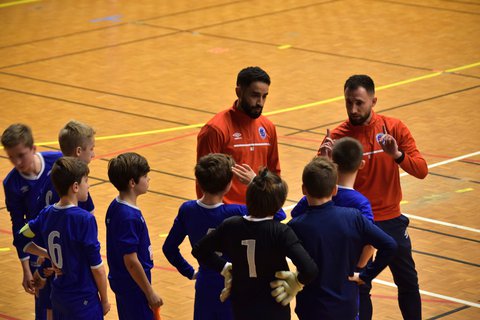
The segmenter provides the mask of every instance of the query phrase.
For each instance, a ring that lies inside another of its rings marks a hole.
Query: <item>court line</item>
[[[440,319],[446,316],[462,311],[466,309],[470,308],[470,306],[464,306],[457,308],[441,314],[427,319],[428,320],[433,320]]]
[[[30,3],[34,2],[38,2],[41,0],[17,0],[19,1],[14,1],[0,4],[0,8],[8,7],[17,5]]]
[[[477,308],[480,308],[480,304],[461,299],[456,298],[444,295],[431,292],[423,290],[419,290],[421,294],[445,300],[455,302],[461,304],[466,305]],[[387,286],[397,288],[397,286],[393,283],[386,281],[378,279],[374,279],[373,282],[381,284]]]
[[[479,15],[479,13],[467,11],[444,8],[429,6],[422,5],[409,3],[404,3],[395,1],[387,0],[376,0],[379,2],[394,4],[403,6],[407,6],[419,8],[424,8],[434,10],[451,12],[458,13],[475,15]]]
[[[446,73],[450,73],[455,71],[468,69],[480,66],[480,62],[476,62],[471,64],[461,66],[443,71],[399,81],[393,83],[378,87],[377,91],[391,88],[435,77]],[[195,124],[156,130],[138,132],[100,137],[96,137],[96,140],[104,140],[138,136],[161,133],[170,132],[202,127],[204,123]],[[343,95],[335,97],[314,102],[281,109],[264,113],[265,117],[266,116],[293,111],[301,109],[309,108],[327,103],[344,99]],[[48,145],[57,144],[57,141],[51,141],[49,142],[45,142],[37,143],[37,145]],[[12,91],[16,91],[18,90],[6,89]],[[19,91],[21,93],[25,92]]]

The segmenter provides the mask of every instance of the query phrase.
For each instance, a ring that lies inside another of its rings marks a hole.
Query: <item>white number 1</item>
[[[252,239],[248,239],[250,240],[242,240],[241,244],[247,246],[247,260],[249,268],[249,276],[252,278],[256,278],[257,276],[256,268],[255,263],[255,250],[256,240]]]

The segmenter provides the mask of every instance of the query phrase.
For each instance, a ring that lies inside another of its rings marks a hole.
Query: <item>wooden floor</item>
[[[194,284],[175,271],[162,254],[161,247],[179,206],[185,200],[195,198],[193,172],[197,134],[202,123],[233,103],[236,74],[244,67],[257,64],[269,72],[272,82],[265,112],[278,128],[282,173],[291,188],[286,206],[292,205],[301,196],[300,179],[303,166],[312,158],[327,128],[332,128],[346,118],[342,94],[344,80],[353,73],[366,73],[373,77],[378,87],[376,112],[402,119],[408,125],[431,168],[425,181],[406,176],[402,180],[404,195],[402,210],[411,215],[411,234],[420,281],[424,319],[480,319],[480,220],[479,215],[480,151],[480,0],[387,0],[383,1],[325,0],[285,0],[251,1],[244,0],[108,1],[24,1],[0,0],[0,130],[15,122],[25,122],[32,126],[40,150],[57,149],[56,139],[59,129],[72,118],[88,123],[97,130],[96,159],[91,164],[91,193],[95,202],[100,242],[105,243],[104,217],[107,206],[117,193],[107,180],[106,160],[119,153],[132,149],[146,156],[152,168],[150,192],[138,200],[148,224],[155,255],[154,286],[164,299],[162,319],[192,319]],[[11,242],[10,220],[0,193],[0,319],[33,319],[33,300],[21,287],[21,269]],[[387,269],[377,278],[382,282],[373,284],[374,319],[401,319],[390,273]],[[12,167],[3,153],[0,159],[0,176],[4,177]],[[186,243],[181,251],[194,263]],[[117,319],[114,305],[107,319]]]

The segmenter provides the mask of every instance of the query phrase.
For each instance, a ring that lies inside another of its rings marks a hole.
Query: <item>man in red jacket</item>
[[[353,137],[363,145],[364,153],[365,167],[359,171],[355,183],[354,188],[366,196],[370,200],[374,216],[375,224],[397,241],[398,251],[389,266],[398,289],[398,301],[404,319],[415,320],[421,320],[421,300],[419,290],[418,279],[412,254],[411,242],[407,230],[409,222],[408,218],[401,214],[400,203],[402,196],[400,181],[399,168],[420,179],[425,178],[428,173],[427,163],[421,155],[416,146],[415,141],[407,127],[400,120],[375,113],[373,109],[377,101],[373,79],[366,75],[354,75],[347,80],[344,86],[344,94],[348,119],[330,132],[327,128],[327,135],[320,147],[318,155],[329,156],[335,140],[345,136]],[[360,319],[371,319],[372,313],[371,301],[360,301]],[[369,291],[371,286],[362,288]]]
[[[246,67],[238,73],[235,92],[238,98],[230,108],[216,114],[200,131],[197,138],[197,162],[202,156],[212,153],[224,153],[232,156],[237,164],[245,164],[249,166],[256,172],[262,167],[266,167],[279,176],[280,168],[276,130],[274,124],[262,114],[263,108],[268,94],[270,83],[270,77],[265,71],[258,67]],[[233,178],[231,190],[224,196],[224,203],[245,204],[247,185],[238,178]],[[197,187],[197,197],[202,198],[201,190]]]

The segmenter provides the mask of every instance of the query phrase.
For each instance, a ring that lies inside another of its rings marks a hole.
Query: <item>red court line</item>
[[[422,155],[427,156],[439,158],[443,158],[448,159],[454,158],[452,156],[440,155],[432,154],[421,152]],[[480,163],[480,160],[469,159],[467,160],[463,160],[466,161],[471,162]]]
[[[440,299],[426,299],[422,298],[421,301],[424,302],[438,303],[445,304],[461,304],[456,302]],[[384,299],[391,300],[396,300],[398,299],[397,296],[393,296],[381,295],[371,294],[372,298]]]
[[[187,137],[198,134],[198,132],[194,132],[182,135],[171,138],[158,141],[146,144],[139,145],[124,149],[119,150],[109,153],[96,156],[95,156],[93,160],[116,155],[127,152],[156,145],[164,143],[178,140]]]
[[[12,233],[12,231],[0,229],[0,233],[9,234],[11,235]]]
[[[4,314],[0,314],[0,318],[2,319],[13,320],[21,320],[21,319],[9,316]]]

